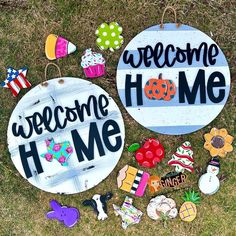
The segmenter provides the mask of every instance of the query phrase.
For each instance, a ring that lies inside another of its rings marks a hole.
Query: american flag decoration
[[[7,79],[1,83],[1,86],[5,88],[9,88],[11,91],[14,97],[16,97],[22,88],[30,88],[31,86],[30,82],[26,79],[27,69],[26,67],[19,69],[18,71],[11,67],[8,67],[7,70]]]

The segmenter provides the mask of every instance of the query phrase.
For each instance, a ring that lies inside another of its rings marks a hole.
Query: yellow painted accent
[[[120,189],[124,190],[125,191],[130,192],[135,178],[138,171],[136,168],[129,166],[127,171],[126,172],[126,177],[123,181],[122,185]]]
[[[49,60],[53,60],[56,59],[55,49],[56,47],[57,36],[53,34],[51,34],[47,37],[45,47],[45,52],[46,56]]]
[[[193,221],[196,217],[197,212],[196,205],[194,203],[190,202],[184,202],[179,211],[179,214],[180,218],[184,221],[189,222]]]

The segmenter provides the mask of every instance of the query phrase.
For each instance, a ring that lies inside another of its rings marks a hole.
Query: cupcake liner
[[[86,77],[91,78],[95,78],[103,76],[105,73],[105,65],[103,64],[96,64],[98,65],[90,66],[88,67],[83,69],[86,76]]]

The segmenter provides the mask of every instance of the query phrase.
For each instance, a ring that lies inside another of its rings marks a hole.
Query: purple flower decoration
[[[61,163],[64,163],[66,160],[67,159],[63,156],[62,156],[57,160]]]
[[[73,148],[72,147],[68,147],[67,149],[66,147],[66,151],[68,154],[73,152]]]
[[[57,152],[61,149],[61,145],[59,144],[54,144],[53,149],[53,151]]]
[[[46,152],[45,157],[47,161],[52,161],[53,157],[53,155],[49,153],[47,153]]]
[[[46,143],[47,148],[49,145],[50,147],[51,140],[47,140],[45,141]]]

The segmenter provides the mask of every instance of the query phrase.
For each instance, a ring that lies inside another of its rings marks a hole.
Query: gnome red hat
[[[179,147],[178,147],[176,152],[172,155],[172,159],[168,161],[168,165],[175,166],[175,171],[178,172],[184,172],[184,168],[185,169],[191,172],[194,172],[193,165],[194,164],[193,153],[192,148],[190,142],[186,141]]]

